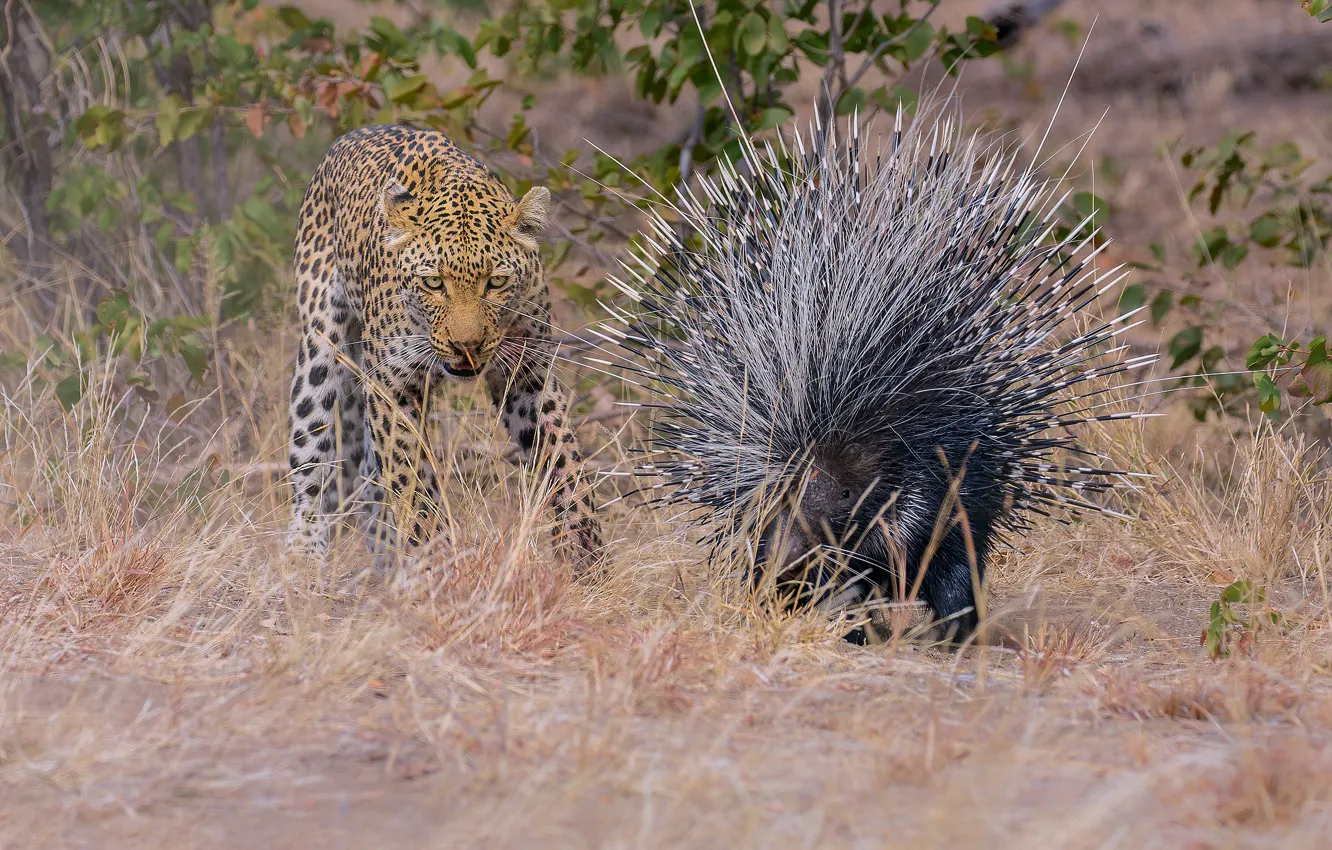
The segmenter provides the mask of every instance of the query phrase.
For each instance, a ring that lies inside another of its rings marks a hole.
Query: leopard
[[[591,485],[562,389],[555,376],[550,294],[538,240],[551,214],[551,192],[535,185],[517,200],[499,176],[438,130],[399,124],[359,128],[335,140],[314,172],[299,209],[293,266],[300,327],[289,405],[292,518],[287,537],[287,550],[324,558],[334,526],[360,507],[364,535],[379,564],[418,555],[443,531],[440,485],[424,429],[434,387],[453,381],[481,380],[502,424],[544,485],[556,553],[582,573],[602,561],[602,533]]]

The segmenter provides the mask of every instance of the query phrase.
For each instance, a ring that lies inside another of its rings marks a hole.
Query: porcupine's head
[[[1110,359],[1124,317],[1075,325],[1071,317],[1119,280],[1118,270],[1095,270],[1092,221],[1086,219],[1056,238],[1057,184],[1034,178],[998,141],[960,134],[950,115],[926,107],[907,130],[898,125],[882,147],[871,146],[854,118],[841,141],[834,132],[791,135],[779,148],[747,149],[740,164],[724,164],[716,178],[680,189],[673,213],[684,225],[652,219],[647,252],[617,284],[629,301],[601,333],[622,351],[616,362],[657,393],[651,407],[651,446],[639,473],[658,478],[668,500],[689,505],[725,539],[751,541],[763,574],[806,579],[826,597],[861,598],[870,590],[919,594],[939,616],[975,625],[975,588],[996,532],[1024,529],[1030,515],[1058,508],[1104,510],[1086,494],[1111,487],[1124,473],[1078,459],[1070,428],[1092,420],[1133,417],[1099,404],[1085,382],[1152,360]],[[836,554],[850,580],[808,566],[810,551]]]

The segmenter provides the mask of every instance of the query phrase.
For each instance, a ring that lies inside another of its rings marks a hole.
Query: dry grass
[[[206,461],[212,431],[200,424],[119,417],[114,395],[98,391],[69,413],[31,384],[8,388],[0,476],[4,483],[0,714],[0,834],[17,845],[66,846],[306,846],[336,838],[349,846],[504,846],[931,845],[962,841],[1004,846],[1211,846],[1218,840],[1309,842],[1332,822],[1327,786],[1332,712],[1327,576],[1329,483],[1313,452],[1269,429],[1241,438],[1212,434],[1229,474],[1218,477],[1212,451],[1164,455],[1152,445],[1172,440],[1173,420],[1115,434],[1120,449],[1150,460],[1164,477],[1132,497],[1141,520],[1046,527],[994,565],[994,643],[954,655],[897,640],[864,650],[845,645],[824,618],[777,614],[748,598],[722,567],[708,567],[688,538],[647,509],[622,502],[610,511],[615,558],[606,577],[576,584],[549,556],[535,489],[512,464],[468,447],[500,442],[490,416],[459,413],[440,436],[456,538],[436,551],[429,577],[385,583],[352,533],[323,565],[282,558],[283,492],[262,478],[281,455],[282,371],[239,337],[233,362],[254,362],[260,393],[250,399],[249,474],[225,483]],[[1196,640],[1218,581],[1235,576],[1268,583],[1287,619],[1229,662],[1209,662]],[[611,463],[618,449],[608,430],[589,432]],[[473,390],[461,387],[458,408],[472,408]]]

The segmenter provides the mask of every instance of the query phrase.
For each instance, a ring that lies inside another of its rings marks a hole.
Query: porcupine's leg
[[[380,561],[389,552],[413,552],[433,537],[438,528],[440,495],[437,477],[427,452],[424,437],[425,374],[399,373],[390,384],[370,384],[365,391],[371,445],[366,446],[367,456],[362,468],[370,482],[365,499],[372,504],[367,517],[367,531],[371,536],[371,547]],[[369,346],[366,355],[366,374],[373,381],[393,372],[381,368],[380,353]],[[373,506],[378,501],[386,502],[387,515]]]
[[[497,357],[485,374],[488,391],[507,431],[518,442],[528,462],[535,458],[537,474],[550,473],[551,505],[556,521],[553,537],[557,553],[572,564],[576,574],[582,574],[598,564],[602,548],[601,530],[592,494],[583,479],[583,465],[574,430],[566,417],[566,408],[560,387],[552,377],[548,316],[549,310],[544,305],[530,318],[520,319],[507,333],[508,356]]]
[[[957,643],[965,640],[978,628],[979,616],[971,560],[963,533],[955,528],[946,535],[921,581],[920,598],[928,604],[938,624],[934,630],[936,638]],[[985,535],[976,535],[974,542],[978,578],[982,576],[986,548]]]

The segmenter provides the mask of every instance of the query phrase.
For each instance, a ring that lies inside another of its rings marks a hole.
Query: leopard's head
[[[415,167],[407,165],[382,189],[380,201],[387,228],[386,245],[398,262],[399,292],[422,340],[427,338],[433,361],[454,377],[471,377],[485,368],[499,347],[509,326],[528,309],[531,296],[543,286],[543,270],[537,236],[548,221],[550,190],[535,186],[517,201],[495,175],[476,164],[438,161]]]

